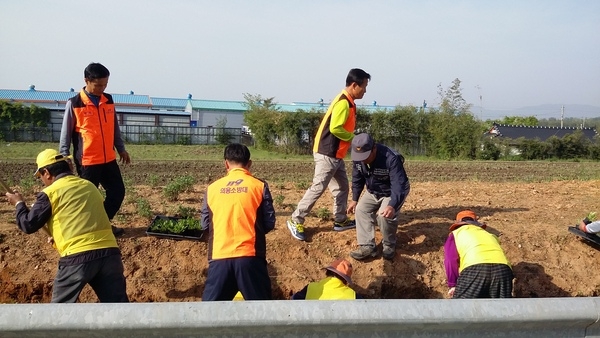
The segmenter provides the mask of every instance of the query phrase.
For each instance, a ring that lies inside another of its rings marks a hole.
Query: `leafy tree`
[[[527,126],[537,126],[540,124],[539,123],[538,119],[534,116],[521,117],[519,116],[506,116],[501,120],[497,120],[497,123],[502,124],[508,125]]]
[[[441,83],[438,86],[438,94],[441,100],[440,109],[442,112],[449,113],[457,115],[457,114],[466,113],[470,111],[471,105],[466,102],[462,95],[462,90],[460,86],[461,82],[457,77],[456,79],[452,81],[452,85],[446,90],[443,89]]]
[[[489,138],[485,138],[482,145],[481,151],[478,152],[477,157],[478,159],[485,160],[497,160],[499,159],[501,154],[501,150],[499,146],[495,143],[493,139]]]
[[[216,120],[216,136],[215,138],[218,143],[222,145],[226,145],[230,143],[230,142],[233,137],[232,133],[227,130],[226,127],[227,121],[227,117],[225,116],[219,116]]]
[[[274,98],[263,98],[259,95],[254,95],[246,93],[245,92],[244,97],[246,101],[245,104],[248,109],[244,114],[244,121],[252,131],[258,148],[269,149],[275,145],[275,140],[279,121],[281,118],[281,114],[275,103]]]

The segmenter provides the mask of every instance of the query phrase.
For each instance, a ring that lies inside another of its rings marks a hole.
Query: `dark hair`
[[[356,83],[360,86],[363,86],[365,83],[365,81],[369,81],[371,78],[370,74],[366,73],[364,70],[356,68],[350,70],[347,76],[346,81],[346,86],[350,86],[352,83]]]
[[[329,270],[326,270],[326,276],[331,277],[335,277],[342,281],[345,284],[347,284],[347,281],[342,277],[336,273]]]
[[[224,151],[224,159],[233,163],[240,164],[245,166],[249,163],[250,159],[250,151],[245,145],[237,143],[232,143],[227,145]]]
[[[70,167],[68,162],[65,160],[63,160],[47,166],[43,169],[47,170],[50,174],[50,175],[54,177],[66,172],[71,173],[72,173],[71,167]]]
[[[97,79],[106,78],[110,76],[110,72],[109,71],[106,67],[99,63],[91,63],[85,68],[84,73],[84,78],[88,80],[95,80]]]

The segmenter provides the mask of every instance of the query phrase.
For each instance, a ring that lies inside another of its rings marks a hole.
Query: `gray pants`
[[[100,302],[107,303],[128,302],[128,297],[126,293],[126,283],[124,275],[124,269],[120,253],[119,255],[113,255],[98,259],[86,263],[75,265],[59,266],[54,282],[51,303],[75,303],[85,285],[89,284],[98,297]]]
[[[365,192],[358,201],[355,211],[356,231],[358,245],[362,245],[376,247],[375,238],[375,225],[378,226],[382,234],[382,242],[384,247],[390,247],[395,248],[396,242],[396,233],[399,221],[398,220],[399,213],[404,201],[398,207],[394,218],[385,218],[379,214],[389,204],[391,197],[378,198],[367,191]]]
[[[338,159],[326,156],[318,153],[314,153],[315,170],[312,184],[298,204],[296,209],[292,214],[292,219],[298,223],[304,223],[305,218],[312,209],[314,205],[324,192],[328,186],[334,198],[334,220],[341,223],[347,219],[346,210],[349,191],[349,184],[343,159]]]

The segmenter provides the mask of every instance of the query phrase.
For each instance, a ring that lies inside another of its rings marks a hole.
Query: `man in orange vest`
[[[121,163],[129,164],[131,160],[122,140],[112,96],[104,92],[107,86],[110,74],[109,70],[100,63],[91,63],[84,69],[84,78],[86,85],[79,93],[67,101],[61,130],[59,150],[62,155],[69,156],[71,143],[73,144],[73,156],[79,176],[90,181],[97,187],[100,183],[106,191],[106,197],[103,203],[108,216],[111,221],[120,208],[125,196],[125,188],[119,167],[116,159],[115,148],[119,154]],[[112,226],[113,233],[118,236],[123,234],[123,229]]]
[[[328,266],[324,268],[326,271],[326,278],[316,282],[311,282],[300,291],[296,292],[292,297],[293,300],[341,300],[362,298],[351,288],[352,282],[351,278],[353,270],[351,263],[344,259],[336,259]]]
[[[306,239],[304,231],[304,221],[316,202],[328,187],[331,191],[334,199],[334,231],[342,231],[355,228],[355,223],[347,217],[346,210],[349,191],[349,185],[345,167],[344,159],[349,149],[354,133],[356,118],[356,106],[354,101],[363,98],[371,76],[363,70],[358,68],[349,70],[346,80],[346,87],[331,103],[325,115],[322,120],[316,135],[313,148],[313,153],[315,164],[313,183],[299,202],[296,209],[286,223],[293,237],[302,241]]]
[[[478,221],[476,214],[470,210],[463,210],[456,215],[456,219],[449,229],[450,233],[444,245],[444,262],[449,290],[447,294],[453,298],[512,298],[512,281],[514,277],[509,263],[500,245],[497,237],[485,230],[487,225]]]
[[[224,156],[227,175],[209,185],[206,191],[201,212],[203,230],[208,231],[208,255],[209,265],[202,300],[207,301],[233,300],[239,290],[245,300],[270,300],[272,296],[266,258],[266,234],[275,228],[275,213],[269,188],[267,183],[252,176],[249,170],[252,163],[249,150],[245,145],[233,143],[226,146]]]

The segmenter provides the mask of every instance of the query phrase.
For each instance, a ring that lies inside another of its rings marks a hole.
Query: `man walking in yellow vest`
[[[334,199],[334,231],[343,231],[355,228],[355,222],[347,217],[346,210],[349,191],[349,185],[344,160],[350,147],[350,143],[354,135],[356,120],[356,105],[354,101],[363,98],[371,76],[362,69],[355,68],[350,70],[346,79],[346,87],[331,103],[321,122],[314,140],[313,153],[315,164],[313,182],[299,202],[296,209],[286,223],[293,237],[302,241],[306,240],[304,229],[304,221],[316,202],[324,192],[326,188],[330,189]]]

